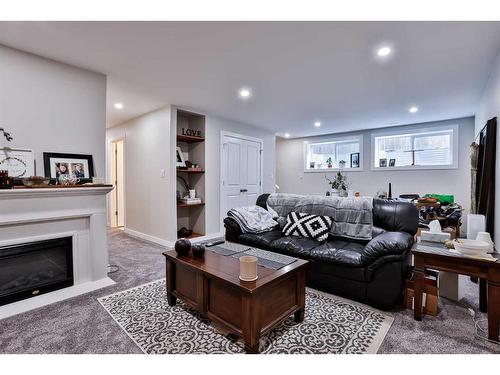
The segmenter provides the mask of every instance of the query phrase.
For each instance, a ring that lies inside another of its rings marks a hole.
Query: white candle
[[[252,281],[257,279],[257,258],[253,256],[243,256],[239,258],[240,262],[240,279],[244,281]]]

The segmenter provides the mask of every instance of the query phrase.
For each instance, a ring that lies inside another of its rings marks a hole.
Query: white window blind
[[[404,167],[404,168],[439,167],[453,167],[454,163],[454,137],[457,136],[456,127],[434,130],[427,130],[415,131],[411,133],[400,134],[376,135],[373,137],[374,149],[373,168],[379,168]]]
[[[345,161],[343,168],[346,169],[360,169],[361,165],[361,160],[362,136],[357,136],[350,138],[334,139],[327,141],[305,144],[305,170],[309,171],[335,169],[341,168],[341,161]],[[331,162],[331,166],[329,166],[329,162]],[[352,158],[353,163],[350,162]]]

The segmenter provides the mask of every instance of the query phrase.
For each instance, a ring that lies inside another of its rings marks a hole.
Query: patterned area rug
[[[165,278],[98,299],[101,304],[134,342],[147,354],[244,353],[242,342],[227,337],[219,333],[211,324],[178,300],[177,306],[169,307],[166,298]],[[295,323],[292,316],[280,326],[261,339],[260,348],[261,353],[291,354],[298,353],[305,354],[376,353],[392,323],[393,318],[364,306],[308,288],[306,292],[306,307],[305,318],[302,323]]]

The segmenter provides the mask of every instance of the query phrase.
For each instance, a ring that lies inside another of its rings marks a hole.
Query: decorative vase
[[[340,195],[340,193],[338,189],[332,189],[331,192],[331,196],[334,197],[339,197]]]

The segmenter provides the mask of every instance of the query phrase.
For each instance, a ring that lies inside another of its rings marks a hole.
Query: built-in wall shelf
[[[206,204],[202,202],[203,203],[190,204],[182,203],[178,202],[177,205],[178,208],[192,207],[203,206]]]
[[[177,138],[177,142],[183,142],[190,143],[197,142],[201,142],[205,141],[205,138],[203,137],[196,137],[194,136],[180,135],[178,133]]]
[[[177,189],[183,197],[188,193],[185,184],[190,189],[195,189],[196,198],[200,198],[203,203],[195,204],[177,203],[177,232],[183,227],[193,231],[193,237],[198,237],[206,234],[206,216],[205,201],[206,197],[205,180],[205,165],[206,159],[205,155],[206,151],[205,141],[206,129],[206,119],[204,115],[188,111],[183,110],[176,108],[176,121],[175,132],[177,147],[182,152],[184,160],[198,166],[192,169],[176,165],[176,172],[178,184]],[[201,136],[185,135],[187,134],[197,134]],[[186,184],[181,183],[182,179]]]

